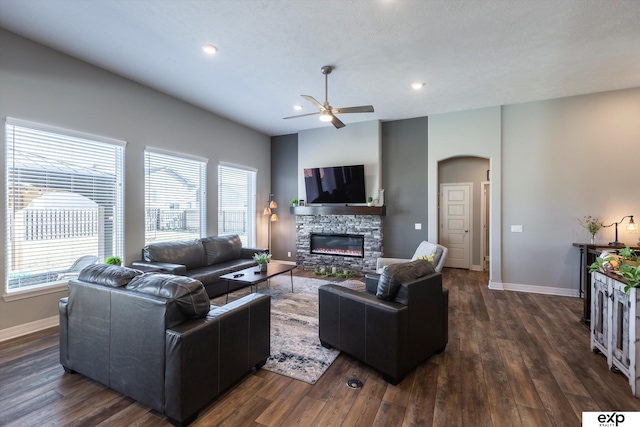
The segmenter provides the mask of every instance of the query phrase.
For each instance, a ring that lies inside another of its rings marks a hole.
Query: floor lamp
[[[279,220],[278,215],[272,211],[278,208],[277,204],[275,200],[272,199],[274,195],[270,193],[269,195],[269,199],[265,208],[262,215],[269,215],[268,224],[268,245],[267,252],[271,254],[271,223]]]

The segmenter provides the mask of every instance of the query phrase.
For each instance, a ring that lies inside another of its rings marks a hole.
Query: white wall
[[[471,155],[490,158],[491,175],[491,288],[578,296],[579,252],[571,243],[588,241],[588,233],[578,225],[578,219],[586,215],[598,216],[607,223],[617,221],[626,215],[640,215],[640,203],[637,178],[640,164],[640,88],[630,89],[551,100],[429,116],[429,239],[435,241],[437,234],[437,162],[448,157]],[[628,244],[638,244],[638,235],[629,235],[624,228],[626,223],[619,227],[619,240]],[[598,238],[600,244],[614,240],[613,227],[602,230]],[[523,233],[510,233],[510,225],[523,225]]]
[[[256,168],[258,172],[258,200],[267,200],[270,186],[270,138],[262,134],[183,102],[0,29],[0,116],[3,120],[8,116],[127,141],[125,160],[125,264],[140,258],[140,250],[144,245],[144,196],[143,154],[145,145],[202,157],[209,159],[207,187],[207,234],[217,234],[217,166],[220,161]],[[14,330],[24,324],[39,325],[57,316],[57,302],[66,292],[52,294],[10,302],[0,299],[0,339],[4,330]],[[258,245],[266,248],[267,232],[263,226],[259,231]],[[5,174],[2,173],[0,189],[4,201],[5,195]],[[0,230],[0,241],[5,242],[4,218]],[[4,277],[4,263],[0,263],[0,277]],[[4,165],[4,150],[1,151],[0,164]],[[2,139],[4,142],[4,123],[1,124]]]
[[[438,162],[454,157],[463,156],[474,156],[488,158],[490,162],[491,189],[490,240],[491,265],[490,272],[490,282],[495,287],[500,287],[502,282],[501,273],[501,209],[500,211],[502,166],[501,153],[501,106],[429,116],[428,139],[428,147],[429,227],[429,241],[436,243],[438,239],[438,199],[439,195]]]
[[[532,285],[569,290],[571,295],[577,295],[579,249],[571,247],[573,242],[588,242],[588,233],[578,225],[578,219],[586,215],[599,216],[608,223],[618,221],[625,215],[640,215],[640,202],[638,180],[640,169],[640,88],[507,106],[503,107],[503,190],[502,195],[503,241],[503,282],[507,288],[522,285]],[[639,235],[629,236],[623,226],[619,228],[619,240],[628,244],[637,244]],[[597,237],[600,243],[614,241],[614,227],[603,230]],[[524,233],[509,233],[510,224],[524,225]]]
[[[365,172],[365,187],[367,195],[377,199],[381,173],[381,125],[378,120],[348,124],[345,128],[337,129],[330,125],[320,128],[302,131],[298,135],[298,198],[306,201],[306,195],[303,173],[303,169],[308,168],[364,164]]]

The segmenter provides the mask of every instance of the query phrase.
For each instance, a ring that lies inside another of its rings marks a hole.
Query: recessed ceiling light
[[[411,84],[411,87],[415,90],[419,90],[425,86],[425,83],[423,82],[415,82]]]
[[[202,46],[203,51],[206,53],[210,55],[213,55],[217,53],[218,52],[218,48],[215,46],[211,44],[206,44]]]
[[[295,105],[294,104],[293,108],[298,111],[302,110],[303,108],[303,106],[299,104]]]

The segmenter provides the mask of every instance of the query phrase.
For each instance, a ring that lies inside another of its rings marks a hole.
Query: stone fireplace
[[[304,270],[312,270],[324,268],[331,270],[334,266],[338,271],[347,270],[359,274],[371,273],[375,272],[377,259],[383,255],[383,215],[321,214],[317,213],[307,214],[297,212],[307,212],[302,208],[296,208],[296,260],[298,267]]]

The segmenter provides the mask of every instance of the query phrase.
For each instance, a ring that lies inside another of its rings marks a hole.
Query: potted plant
[[[272,254],[264,252],[260,252],[262,253],[255,253],[253,257],[253,260],[257,263],[259,267],[259,271],[266,271],[267,269],[267,265],[270,261]]]
[[[609,272],[613,272],[625,279],[626,283],[623,291],[628,292],[631,287],[636,287],[640,286],[640,264],[638,260],[638,255],[627,246],[619,251],[617,255],[610,254],[604,257],[600,257],[596,258],[595,262],[591,264],[589,271],[591,273],[598,271],[604,273]]]
[[[640,263],[638,260],[638,256],[630,247],[626,247],[619,250],[617,255],[621,258],[621,263],[624,264],[629,265],[633,267],[637,267]]]
[[[373,199],[370,195],[369,198],[368,196],[366,200],[367,202],[367,206],[372,206],[373,204]]]
[[[105,263],[105,264],[110,265],[114,265],[121,266],[122,264],[122,260],[120,257],[116,256],[110,256],[106,258]]]
[[[297,198],[295,198],[291,200],[291,203],[293,207],[297,207],[299,202]]]
[[[628,292],[631,287],[638,287],[640,284],[640,265],[634,266],[624,263],[620,265],[618,272],[619,275],[626,280],[626,285],[623,291]]]

